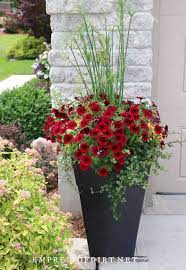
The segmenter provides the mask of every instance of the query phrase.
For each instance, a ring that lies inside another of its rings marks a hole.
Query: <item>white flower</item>
[[[29,199],[31,196],[30,192],[26,190],[20,190],[19,193],[19,197],[22,199]]]
[[[45,74],[41,71],[39,71],[35,74],[40,77],[44,75]]]
[[[34,63],[32,66],[35,70],[39,68],[39,64],[38,63]]]
[[[6,181],[4,180],[0,180],[0,197],[2,197],[9,192],[8,191],[8,190],[6,186]]]

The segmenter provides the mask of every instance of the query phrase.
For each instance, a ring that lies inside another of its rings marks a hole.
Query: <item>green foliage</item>
[[[137,145],[131,146],[131,150],[134,151],[134,155],[127,159],[125,165],[119,174],[112,173],[109,180],[104,186],[100,192],[107,192],[108,196],[111,201],[113,215],[116,220],[119,218],[119,212],[118,210],[121,203],[125,201],[126,193],[127,188],[134,186],[140,187],[146,189],[148,183],[150,170],[151,168],[152,173],[157,174],[161,170],[163,170],[159,163],[160,159],[168,159],[171,154],[165,151],[163,152],[161,148],[158,147],[156,141],[151,141],[147,144],[139,143]]]
[[[5,30],[3,30],[7,33],[12,34],[18,33],[19,30],[18,27],[16,19],[13,15],[14,14],[10,14],[6,15],[3,27],[4,27]]]
[[[16,45],[8,52],[7,57],[10,59],[34,59],[45,50],[44,39],[45,38],[36,38],[32,36],[27,36],[24,40],[20,41],[18,41]]]
[[[0,57],[4,57],[7,56],[8,51],[13,47],[15,46],[18,41],[20,41],[20,42],[26,38],[28,36],[24,34],[18,34],[10,35],[12,34],[7,34],[5,35],[1,35],[0,48]]]
[[[15,88],[14,90],[10,91],[3,92],[0,96],[0,123],[3,124],[8,125],[16,123],[20,123],[22,130],[26,135],[30,139],[35,139],[43,135],[43,124],[51,106],[50,97],[46,90],[41,88],[36,88],[37,80],[33,80],[33,81],[27,84],[20,88]]]
[[[58,261],[55,265],[59,270],[72,269],[69,263],[67,252],[67,248],[69,248],[69,230],[67,221],[67,217],[60,212],[58,197],[57,193],[50,198],[45,197],[45,180],[40,169],[35,168],[35,157],[36,153],[34,152],[28,154],[19,152],[15,149],[11,150],[11,145],[6,141],[0,140],[0,225],[0,237],[1,241],[0,246],[0,269],[8,270],[15,269],[19,270],[34,269],[54,269],[54,264],[53,260],[49,263],[38,263],[38,257],[57,257]],[[8,152],[8,158],[4,159],[5,151]],[[66,265],[61,265],[62,260]]]
[[[10,3],[11,1],[11,5],[13,8],[17,8],[20,4],[20,0],[11,0]]]

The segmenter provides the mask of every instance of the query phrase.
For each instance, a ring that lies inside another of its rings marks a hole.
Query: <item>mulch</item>
[[[72,237],[75,238],[86,238],[86,234],[83,218],[77,218],[73,217],[70,219],[70,223],[72,227]]]

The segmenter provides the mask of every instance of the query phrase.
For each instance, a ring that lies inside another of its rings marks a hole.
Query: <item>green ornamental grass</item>
[[[125,0],[118,0],[119,22],[110,29],[108,28],[106,18],[105,23],[104,32],[96,30],[92,24],[84,16],[83,19],[84,23],[77,33],[73,38],[70,48],[75,60],[77,70],[84,84],[87,94],[92,94],[99,99],[99,95],[105,93],[110,101],[119,106],[123,100],[124,94],[127,54],[132,19],[135,13],[133,12],[128,12],[129,20],[128,30],[126,30],[125,20],[126,6]],[[91,82],[91,87],[89,87],[78,60],[74,49],[74,45],[78,50],[82,58]],[[118,48],[116,48],[116,40],[118,40]],[[120,98],[115,98],[117,94]],[[116,62],[115,55],[117,55],[117,60]]]

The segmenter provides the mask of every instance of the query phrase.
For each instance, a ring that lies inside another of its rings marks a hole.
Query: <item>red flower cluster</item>
[[[121,171],[128,159],[132,153],[131,148],[133,149],[134,144],[139,145],[139,143],[151,143],[151,141],[156,142],[159,147],[164,147],[164,140],[168,133],[168,127],[162,127],[160,123],[159,113],[155,104],[149,105],[140,99],[140,103],[136,104],[131,101],[123,101],[123,105],[118,108],[110,103],[106,95],[100,95],[100,100],[94,100],[93,96],[89,96],[84,98],[75,98],[77,102],[73,105],[63,105],[60,110],[54,109],[52,111],[52,116],[49,116],[45,124],[45,131],[47,139],[63,145],[72,145],[71,152],[72,155],[79,165],[81,170],[86,171],[91,167],[96,170],[98,175],[105,177],[114,170],[118,173]]]

